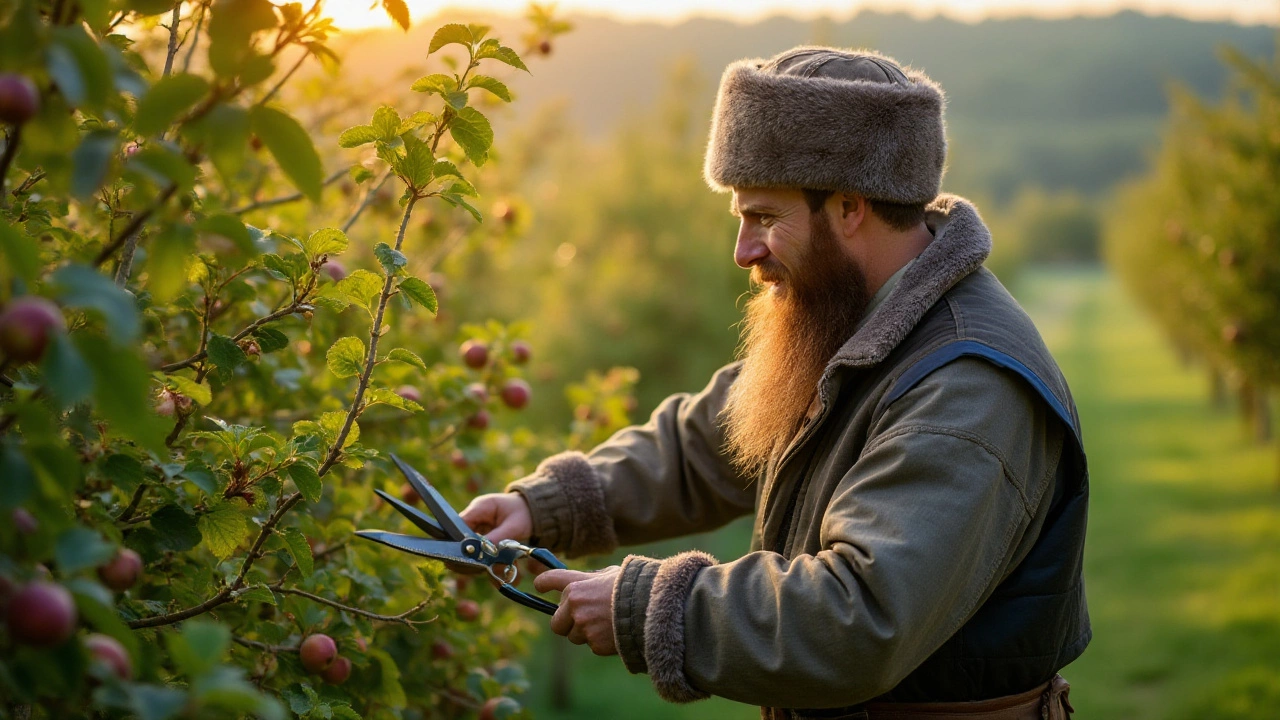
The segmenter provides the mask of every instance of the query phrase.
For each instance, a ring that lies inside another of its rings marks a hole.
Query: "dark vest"
[[[1063,376],[1030,319],[989,271],[980,268],[946,292],[884,360],[871,367],[845,367],[833,375],[831,391],[847,415],[833,423],[836,432],[864,432],[890,405],[935,370],[961,357],[977,357],[1017,374],[1067,428],[1047,516],[1028,554],[966,623],[934,653],[880,700],[899,702],[956,702],[981,700],[1024,692],[1045,682],[1082,653],[1091,638],[1082,574],[1089,480],[1076,410]],[[762,546],[779,548],[789,557],[804,551],[798,530],[787,522],[779,533],[765,533]],[[792,712],[801,717],[856,717],[855,708]],[[821,438],[814,438],[812,454],[824,444]]]

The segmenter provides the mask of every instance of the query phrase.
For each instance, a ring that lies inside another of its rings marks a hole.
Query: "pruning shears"
[[[530,557],[553,569],[566,569],[565,565],[547,549],[530,547],[511,539],[505,539],[496,544],[472,530],[436,489],[418,472],[392,453],[394,463],[433,514],[434,518],[382,490],[374,489],[377,494],[431,538],[426,538],[380,530],[357,530],[356,535],[412,554],[443,561],[447,563],[486,570],[499,584],[499,591],[508,598],[523,605],[550,615],[558,609],[557,604],[518,590],[512,584],[518,576],[517,559]]]

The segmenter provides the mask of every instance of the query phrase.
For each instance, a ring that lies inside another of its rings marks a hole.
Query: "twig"
[[[342,229],[344,233],[349,232],[350,229],[367,208],[373,201],[377,193],[393,174],[393,170],[388,169],[374,184],[367,187],[366,192],[361,202],[356,208],[348,219],[343,224]]]
[[[337,462],[352,426],[362,410],[363,398],[369,384],[372,372],[377,362],[376,353],[381,334],[382,323],[386,308],[391,295],[394,282],[394,275],[389,273],[384,282],[375,316],[370,331],[369,345],[364,369],[360,377],[353,403],[337,436],[324,462],[318,472],[322,475]],[[395,245],[397,252],[401,249],[413,209],[420,198],[416,194],[411,196],[403,214]]]
[[[255,106],[261,106],[269,102],[300,67],[306,59],[310,56],[310,52],[304,50],[303,54],[278,82],[260,99],[255,104]]]
[[[294,588],[272,587],[275,592],[299,596],[330,607],[379,621],[399,623],[414,628],[418,625],[434,622],[438,616],[434,617],[429,620],[409,620],[410,616],[425,608],[430,601],[424,600],[404,612],[397,615],[384,615],[348,606],[338,602]]]
[[[132,518],[146,493],[148,487],[148,483],[142,482],[135,491],[128,506],[121,513],[116,519],[116,523],[126,523]]]
[[[15,126],[8,135],[3,155],[0,158],[0,208],[8,208],[8,195],[2,192],[7,179],[7,173],[17,151],[21,136],[21,126]]]
[[[196,47],[198,46],[200,34],[207,10],[207,4],[199,3],[199,14],[194,28],[192,41],[185,56],[183,64],[183,71],[188,72]]]
[[[169,38],[165,65],[162,73],[162,77],[166,77],[170,76],[172,72],[173,62],[178,52],[180,45],[178,39],[178,32],[182,3],[180,0],[173,5],[169,28]]]
[[[231,338],[233,342],[238,342],[260,327],[275,320],[285,317],[298,311],[305,302],[306,292],[284,307],[255,321]],[[171,373],[194,365],[207,357],[207,350],[203,348],[195,354],[181,361],[162,366],[160,370],[166,373]]]
[[[252,640],[237,636],[233,636],[232,640],[236,643],[245,647],[273,653],[295,653],[299,651],[299,646],[273,645]]]
[[[46,176],[46,172],[41,168],[37,168],[16,188],[10,193],[15,197],[19,197],[27,192],[38,182]]]
[[[244,214],[259,209],[267,208],[298,201],[307,197],[301,192],[296,192],[291,194],[270,199],[252,202],[239,208],[233,209],[229,212],[236,215]],[[348,172],[349,168],[343,168],[336,171],[323,181],[322,186],[327,186],[343,178]]]
[[[119,235],[103,248],[93,262],[94,267],[99,267],[115,253],[134,233],[139,231],[154,212],[164,205],[177,189],[177,185],[171,184],[166,187],[152,204],[144,210],[133,216],[130,222]]]

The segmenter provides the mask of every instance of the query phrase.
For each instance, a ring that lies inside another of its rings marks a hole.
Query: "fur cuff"
[[[708,698],[709,694],[693,688],[684,672],[685,640],[684,618],[686,602],[697,573],[703,568],[718,563],[713,556],[700,551],[688,551],[662,561],[653,580],[644,627],[644,644],[646,664],[657,693],[665,700],[675,703],[685,703]]]
[[[944,98],[940,87],[920,72],[900,69],[888,58],[864,51],[843,54],[894,69],[893,82],[784,73],[777,68],[781,60],[810,51],[844,52],[821,48],[798,48],[770,60],[744,60],[729,65],[722,78],[716,102],[704,168],[704,177],[713,190],[725,192],[734,187],[809,188],[862,194],[874,200],[908,204],[930,202],[939,192],[947,150],[943,117]]]
[[[508,491],[520,492],[529,504],[534,523],[536,543],[571,557],[612,552],[618,544],[612,520],[606,505],[602,483],[584,454],[577,452],[566,452],[548,458],[541,463],[533,475],[508,486]]]

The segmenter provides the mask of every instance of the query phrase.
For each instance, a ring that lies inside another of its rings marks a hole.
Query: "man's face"
[[[761,289],[748,302],[742,328],[742,367],[722,415],[726,425],[730,451],[739,465],[751,473],[760,471],[779,445],[785,446],[801,425],[827,363],[853,333],[869,302],[865,278],[856,262],[847,255],[825,212],[811,213],[800,191],[737,191],[733,207],[743,220],[734,257],[740,266],[751,268],[753,280]]]

